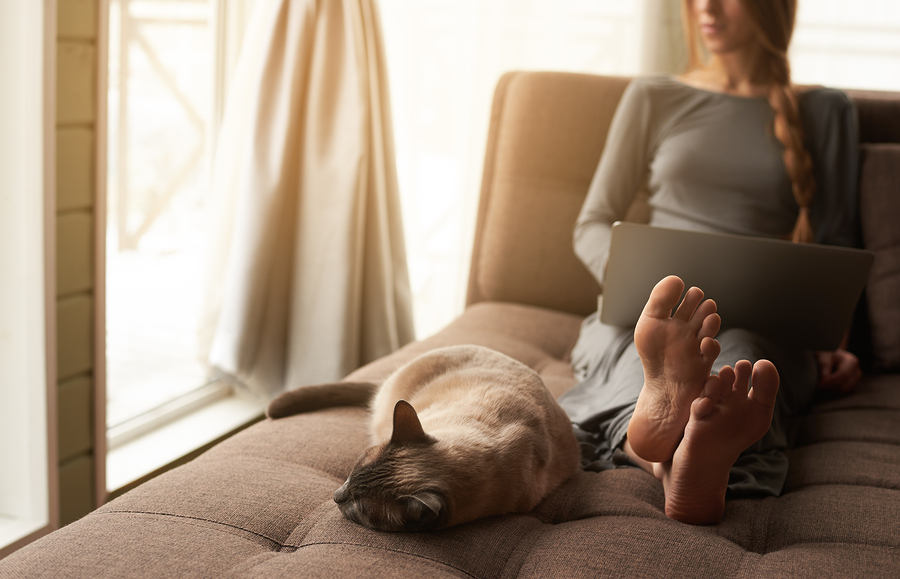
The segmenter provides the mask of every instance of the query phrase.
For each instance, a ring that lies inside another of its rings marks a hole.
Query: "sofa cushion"
[[[584,315],[595,310],[599,286],[574,254],[572,239],[574,224],[603,149],[606,134],[618,101],[629,81],[625,78],[607,78],[551,72],[527,73],[516,72],[505,75],[497,87],[492,116],[467,299],[468,304],[486,300],[523,303]]]
[[[900,370],[900,228],[897,221],[900,216],[900,144],[869,144],[861,146],[860,193],[860,215],[865,247],[875,252],[875,258],[866,291],[869,313],[873,365],[876,370]]]
[[[458,344],[471,344],[489,347],[520,361],[537,371],[552,394],[557,397],[574,385],[575,381],[569,362],[570,353],[575,343],[582,320],[580,316],[529,306],[507,303],[481,302],[470,307],[458,318],[437,334],[427,339],[407,345],[391,355],[374,362],[350,374],[345,380],[380,382],[403,364],[417,356],[433,349]]]
[[[530,513],[490,518],[435,533],[399,534],[373,532],[344,519],[330,497],[365,446],[365,410],[336,408],[260,423],[184,466],[121,498],[49,538],[42,551],[26,548],[9,562],[13,569],[46,569],[49,575],[65,570],[67,577],[95,577],[99,568],[118,576],[152,576],[262,578],[293,577],[466,577],[473,578],[614,577],[888,577],[900,562],[895,525],[900,513],[897,434],[889,445],[879,424],[840,418],[872,403],[892,411],[895,422],[900,406],[900,386],[895,375],[890,383],[867,378],[859,393],[815,412],[824,416],[808,429],[792,460],[792,481],[782,498],[730,500],[721,524],[698,528],[665,518],[662,489],[657,480],[638,468],[578,473]],[[828,455],[841,467],[793,475],[794,468],[807,469],[815,454]],[[860,476],[874,462],[878,477]],[[328,441],[340,441],[332,453],[322,453]],[[123,569],[123,560],[141,567]]]
[[[884,91],[849,90],[845,91],[855,103],[859,114],[860,141],[864,143],[900,143],[900,93]]]

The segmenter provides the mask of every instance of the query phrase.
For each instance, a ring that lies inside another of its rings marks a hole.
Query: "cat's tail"
[[[339,382],[301,387],[283,393],[270,402],[266,412],[267,417],[274,419],[336,406],[367,406],[379,386],[368,382]]]

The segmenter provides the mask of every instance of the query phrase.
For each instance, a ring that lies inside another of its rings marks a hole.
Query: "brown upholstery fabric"
[[[900,143],[862,145],[861,153],[860,196],[860,214],[865,247],[875,252],[876,256],[866,291],[870,313],[869,325],[871,333],[873,364],[877,370],[900,370]]]
[[[848,90],[847,94],[853,99],[857,106],[860,126],[860,141],[864,143],[900,143],[900,93],[893,92]]]
[[[511,73],[502,78],[494,103],[469,286],[468,303],[486,300],[525,303],[585,315],[594,310],[599,287],[576,257],[572,248],[572,230],[589,184],[598,163],[615,107],[630,79],[544,72],[538,75]],[[560,291],[560,283],[566,284],[566,291]]]
[[[273,543],[254,538],[252,534],[204,520],[196,520],[163,514],[119,512],[111,515],[95,513],[15,552],[0,562],[0,579],[51,578],[112,578],[147,577],[193,579],[224,577],[236,567],[255,557],[271,552]]]
[[[568,360],[568,356],[576,340],[582,319],[580,316],[518,304],[483,302],[469,307],[465,313],[436,335],[424,340],[406,346],[395,353],[358,370],[347,377],[347,381],[381,381],[404,363],[416,356],[433,349],[456,344],[472,344],[486,346],[519,360],[539,372],[549,390],[557,397],[574,385],[575,381]]]
[[[489,518],[433,534],[393,534],[370,531],[343,519],[331,497],[368,443],[366,409],[334,408],[262,422],[224,442],[193,461],[135,489],[84,518],[0,560],[0,579],[37,577],[320,578],[581,578],[609,577],[794,578],[898,577],[900,556],[900,373],[869,375],[851,396],[820,399],[801,423],[791,455],[788,482],[781,498],[729,500],[721,524],[704,527],[685,525],[666,518],[661,483],[640,468],[578,473],[529,514]],[[578,132],[579,118],[599,132],[627,80],[554,73],[514,73],[501,81],[495,106],[469,296],[470,308],[436,336],[407,346],[349,375],[348,381],[379,380],[416,355],[439,346],[469,343],[495,348],[535,368],[556,396],[575,384],[568,360],[583,314],[594,309],[596,289],[572,263],[570,223],[593,168],[587,157],[599,156],[603,138]],[[864,152],[863,211],[872,247],[896,247],[896,228],[885,221],[896,216],[896,163],[871,146]],[[896,307],[899,292],[869,301],[876,317]],[[569,141],[552,131],[554,124],[576,135]],[[571,110],[557,109],[560,98]]]
[[[368,443],[365,409],[335,408],[261,423],[228,440],[187,465],[151,481],[82,519],[0,562],[0,577],[224,577],[245,578],[461,577],[490,578],[517,577],[891,577],[900,566],[900,537],[896,534],[900,500],[900,375],[868,376],[859,391],[848,397],[821,400],[806,419],[792,453],[788,484],[782,498],[730,500],[722,523],[708,527],[687,526],[664,517],[662,486],[639,468],[577,474],[529,514],[491,518],[433,534],[393,534],[370,531],[343,519],[331,497]],[[580,317],[517,304],[479,303],[437,336],[403,349],[353,374],[353,379],[376,379],[427,349],[461,341],[488,345],[527,361],[558,393],[575,383],[565,359],[578,328]]]

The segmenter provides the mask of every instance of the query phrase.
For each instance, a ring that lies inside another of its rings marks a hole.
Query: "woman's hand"
[[[819,364],[820,374],[817,386],[819,388],[837,393],[846,393],[855,389],[862,377],[862,373],[857,356],[844,349],[839,349],[834,351],[816,352],[817,358]]]

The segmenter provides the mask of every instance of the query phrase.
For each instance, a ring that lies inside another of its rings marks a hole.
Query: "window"
[[[106,418],[108,447],[107,488],[114,491],[200,445],[184,440],[185,430],[191,435],[207,426],[172,426],[177,422],[215,404],[231,404],[232,388],[210,379],[201,356],[198,332],[204,288],[205,256],[211,202],[208,175],[215,133],[224,101],[226,79],[236,59],[242,33],[254,0],[108,0],[107,153],[105,262]],[[255,404],[223,421],[246,421],[251,414],[259,414],[259,404]],[[169,446],[174,436],[184,447],[160,453],[160,446]],[[163,442],[150,442],[144,437],[169,432]]]
[[[379,0],[392,105],[401,201],[417,337],[426,337],[448,324],[463,308],[493,91],[502,73],[513,69],[554,70],[614,75],[638,74],[646,57],[640,40],[651,14],[644,11],[645,1],[551,0]]]
[[[213,45],[211,31],[211,1],[113,0],[110,5],[108,120],[107,239],[106,256],[107,326],[107,425],[112,430],[206,385],[206,373],[198,357],[196,327],[202,280],[203,237],[206,227],[205,169],[209,155],[209,134],[213,101]]]
[[[802,84],[817,84],[848,89],[900,90],[900,4],[894,0],[858,0],[852,3],[841,0],[800,1],[796,27],[791,48],[792,74],[795,82]]]
[[[55,388],[55,372],[48,364],[54,350],[48,348],[47,313],[52,299],[47,287],[52,284],[53,253],[46,236],[48,217],[53,207],[53,97],[47,98],[48,78],[52,79],[55,48],[52,19],[56,15],[44,3],[31,0],[0,1],[0,74],[5,86],[19,89],[0,91],[0,197],[0,325],[0,367],[3,373],[0,389],[0,557],[56,525],[54,489],[56,454],[50,428]]]

